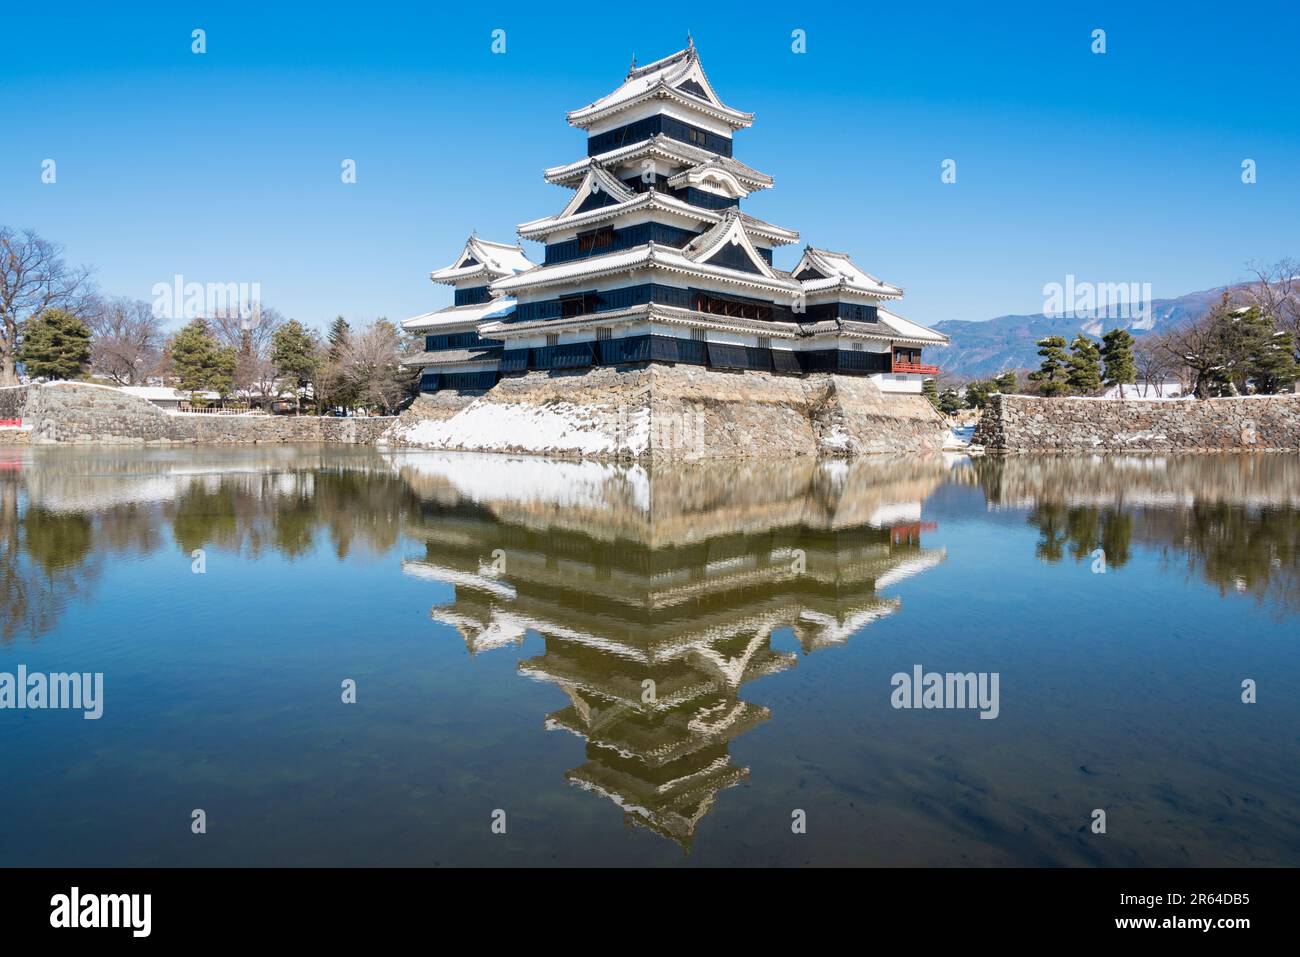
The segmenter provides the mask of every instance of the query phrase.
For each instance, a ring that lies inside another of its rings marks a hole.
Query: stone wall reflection
[[[1135,543],[1159,550],[1172,567],[1180,566],[1215,587],[1221,595],[1244,594],[1283,610],[1300,610],[1300,457],[1289,455],[1244,455],[978,459],[963,468],[964,478],[981,486],[991,508],[1028,509],[1028,522],[1041,532],[1036,554],[1045,561],[1084,560],[1097,548],[1104,549],[1108,567],[1124,567]]]

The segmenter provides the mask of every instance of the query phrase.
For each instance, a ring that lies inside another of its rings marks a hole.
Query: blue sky
[[[690,29],[712,83],[727,104],[756,113],[755,127],[737,134],[736,157],[776,177],[776,187],[745,202],[748,212],[801,231],[804,242],[849,252],[862,267],[908,290],[899,312],[926,323],[1042,310],[1045,282],[1151,282],[1155,298],[1178,295],[1245,276],[1247,262],[1300,255],[1300,122],[1293,40],[1300,22],[1295,4],[1248,4],[873,4],[860,8],[753,3],[708,5],[441,5],[75,4],[7,11],[0,39],[0,223],[29,227],[65,245],[70,261],[92,265],[105,292],[147,299],[159,281],[259,282],[264,303],[316,326],[334,316],[403,318],[449,303],[451,293],[426,276],[452,259],[472,227],[487,238],[514,242],[516,224],[558,211],[570,193],[542,181],[541,170],[585,155],[584,137],[563,116],[618,85],[634,52],[643,63],[681,48]],[[195,27],[207,30],[207,54],[189,52]],[[340,163],[356,160],[358,183],[341,184]],[[506,29],[506,54],[490,52],[492,29]],[[806,30],[807,53],[791,53],[791,30]],[[1106,29],[1107,53],[1089,51],[1094,28]],[[1258,183],[1241,184],[1241,162],[1257,162]],[[941,162],[957,160],[957,183],[940,182]],[[41,183],[41,162],[56,159],[57,183]],[[793,266],[797,247],[778,251],[777,266]]]

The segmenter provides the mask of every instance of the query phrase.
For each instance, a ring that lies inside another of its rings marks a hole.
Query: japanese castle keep
[[[941,440],[939,419],[921,394],[922,382],[939,371],[922,360],[923,348],[946,345],[946,337],[891,311],[902,290],[865,272],[846,254],[806,245],[790,272],[774,266],[774,249],[799,242],[799,232],[743,213],[742,200],[773,185],[773,178],[733,157],[733,134],[752,124],[753,115],[725,105],[713,90],[693,45],[671,56],[630,70],[617,90],[567,115],[569,124],[587,132],[587,157],[545,170],[546,181],[570,192],[558,213],[520,224],[517,234],[544,247],[531,258],[521,246],[470,237],[451,264],[430,274],[433,281],[454,287],[453,305],[404,321],[406,330],[425,337],[425,351],[406,361],[421,369],[421,394],[391,437],[394,441],[436,447],[611,455],[668,452],[714,456],[833,454],[937,448]]]

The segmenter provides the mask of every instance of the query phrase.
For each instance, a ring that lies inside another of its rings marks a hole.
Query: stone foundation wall
[[[13,386],[9,387],[0,387],[0,420],[13,419],[20,419],[24,417],[29,389],[27,386]]]
[[[470,451],[497,451],[586,458],[711,459],[777,458],[939,450],[947,434],[943,421],[923,396],[884,394],[869,379],[836,375],[782,376],[748,371],[732,373],[693,366],[657,365],[639,368],[599,367],[567,373],[534,373],[502,380],[483,395],[436,394],[418,399],[384,438],[388,444]]]
[[[50,385],[21,387],[25,400],[12,396],[0,397],[16,406],[22,400],[22,418],[31,429],[30,442],[34,445],[63,444],[238,444],[331,442],[373,445],[396,418],[344,418],[301,416],[179,414],[166,412],[143,399],[107,387],[80,383],[55,383]]]
[[[993,395],[977,426],[973,441],[991,452],[1006,453],[1035,452],[1163,452],[1300,451],[1300,395],[1256,396],[1202,400],[1109,400]]]

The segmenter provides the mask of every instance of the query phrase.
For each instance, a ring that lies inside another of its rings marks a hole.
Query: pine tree
[[[1137,378],[1136,367],[1133,354],[1134,338],[1126,329],[1116,328],[1106,333],[1103,337],[1102,357],[1105,365],[1104,381],[1107,386],[1112,386],[1135,383]]]
[[[939,405],[939,398],[936,381],[933,379],[924,379],[922,386],[922,393],[934,408],[938,409]]]
[[[961,401],[959,396],[955,389],[949,388],[942,393],[939,399],[939,411],[946,415],[954,415],[961,410]]]
[[[993,390],[991,382],[973,381],[966,385],[965,399],[967,408],[974,409],[983,409],[987,403],[989,396]]]
[[[1055,396],[1066,392],[1065,369],[1069,361],[1066,349],[1066,340],[1059,336],[1051,336],[1038,341],[1038,354],[1043,360],[1039,370],[1028,375],[1030,379],[1039,383],[1041,393],[1046,396]]]
[[[296,320],[290,320],[274,333],[270,357],[279,374],[296,382],[297,410],[301,414],[301,393],[304,388],[315,381],[320,368],[318,345],[313,335]]]
[[[1071,353],[1068,361],[1067,382],[1068,386],[1075,391],[1086,395],[1097,392],[1102,386],[1101,365],[1101,353],[1096,343],[1081,333],[1070,346]]]
[[[1016,392],[1017,388],[1017,381],[1015,372],[1012,370],[1008,370],[993,378],[992,383],[996,391],[1005,394],[1011,394]]]
[[[21,343],[16,355],[29,377],[56,380],[77,378],[83,374],[91,360],[91,333],[81,319],[66,310],[48,308],[25,323],[21,331]]]
[[[1275,330],[1271,323],[1261,317],[1258,324],[1248,339],[1248,357],[1246,361],[1249,369],[1249,375],[1256,392],[1264,394],[1274,394],[1291,391],[1300,373],[1295,358],[1295,345],[1293,335],[1287,330]]]
[[[335,362],[341,361],[344,351],[351,339],[351,326],[340,314],[331,324],[328,334],[328,340],[329,344],[328,355],[330,361]]]
[[[173,370],[178,377],[180,389],[187,391],[212,390],[223,396],[227,395],[233,387],[237,356],[235,349],[221,347],[206,320],[200,317],[193,320],[173,336],[168,349]]]

